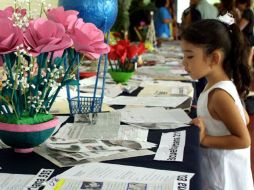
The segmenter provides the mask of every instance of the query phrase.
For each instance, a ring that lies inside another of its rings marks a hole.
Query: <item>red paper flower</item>
[[[108,57],[110,64],[112,70],[119,70],[124,71],[132,69],[134,70],[135,68],[135,64],[137,60],[137,57],[143,53],[144,53],[145,49],[145,47],[143,43],[139,43],[138,45],[134,44],[131,44],[129,40],[120,40],[116,43],[118,44],[112,45],[110,47],[110,51],[108,55]]]

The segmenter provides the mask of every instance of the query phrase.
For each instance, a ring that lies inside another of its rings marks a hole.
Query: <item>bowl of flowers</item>
[[[6,144],[12,147],[17,152],[31,152],[33,147],[37,146],[43,142],[53,133],[54,129],[58,122],[56,117],[50,114],[50,110],[61,88],[67,85],[79,85],[75,77],[75,72],[79,66],[78,57],[79,54],[92,59],[96,59],[102,54],[109,52],[109,47],[104,41],[104,33],[93,24],[85,22],[77,16],[79,12],[71,10],[65,11],[63,7],[48,9],[44,0],[42,1],[39,15],[32,14],[30,7],[31,0],[25,1],[28,3],[24,9],[24,2],[15,0],[15,6],[8,7],[0,11],[0,25],[5,27],[0,27],[0,59],[3,63],[3,76],[0,92],[0,139]]]
[[[145,49],[145,47],[143,43],[135,44],[131,44],[129,40],[118,40],[115,45],[110,45],[110,51],[108,55],[109,65],[110,67],[108,71],[114,81],[118,83],[126,83],[132,76],[137,66],[138,59],[140,58],[140,55],[144,53]]]

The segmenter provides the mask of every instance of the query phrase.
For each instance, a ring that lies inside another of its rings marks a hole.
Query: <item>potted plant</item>
[[[115,82],[124,83],[125,83],[130,79],[134,72],[137,66],[137,62],[139,57],[145,50],[144,44],[143,43],[139,43],[138,45],[129,43],[129,40],[125,39],[126,40],[120,40],[114,45],[110,45],[110,53],[109,51],[108,57],[110,68],[108,72],[109,72],[112,78]]]
[[[0,139],[6,144],[14,148],[16,152],[31,152],[33,147],[37,146],[48,138],[52,133],[57,123],[57,119],[49,113],[51,107],[55,100],[60,89],[66,85],[78,85],[75,76],[75,72],[78,66],[78,56],[81,52],[85,56],[91,58],[98,58],[101,54],[108,53],[109,49],[108,45],[104,43],[104,34],[94,24],[86,23],[81,19],[77,18],[78,12],[73,10],[65,11],[63,7],[47,9],[44,1],[42,1],[40,15],[32,17],[30,6],[31,1],[28,1],[28,9],[23,9],[22,5],[23,1],[15,0],[15,7],[8,7],[4,10],[0,10],[0,47],[0,57],[3,62],[3,71],[4,77],[2,81],[2,86],[0,90]],[[69,62],[67,67],[63,66],[64,58]],[[43,9],[47,18],[42,17]]]

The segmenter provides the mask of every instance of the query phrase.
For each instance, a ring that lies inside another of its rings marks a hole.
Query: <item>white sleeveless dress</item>
[[[202,190],[253,190],[253,182],[251,170],[250,155],[250,146],[249,148],[230,150],[219,149],[209,148],[201,148],[201,174]],[[229,131],[223,123],[223,122],[213,119],[208,110],[208,95],[213,89],[218,88],[222,89],[232,96],[234,100],[245,123],[246,121],[245,116],[242,104],[235,86],[232,81],[222,81],[217,83],[210,88],[200,94],[197,105],[197,115],[203,118],[206,126],[206,134],[213,136],[222,136],[231,134]]]

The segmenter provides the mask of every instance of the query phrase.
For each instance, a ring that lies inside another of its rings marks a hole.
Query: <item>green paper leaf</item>
[[[74,85],[75,87],[75,85],[78,86],[79,85],[78,81],[73,79],[69,79],[69,80],[64,81],[64,85],[68,85],[66,84],[70,85]]]
[[[56,59],[55,57],[54,63],[58,69],[60,67],[63,61],[63,59],[59,57],[57,57]]]

